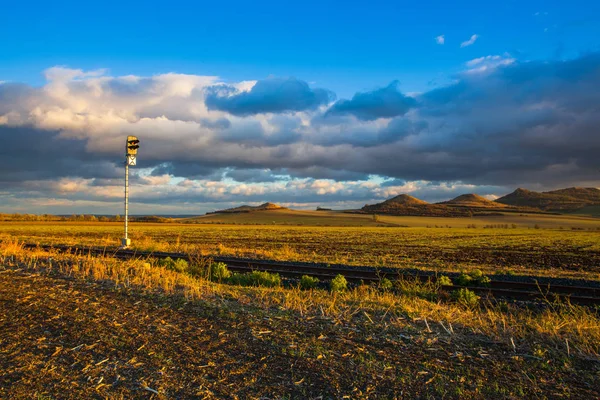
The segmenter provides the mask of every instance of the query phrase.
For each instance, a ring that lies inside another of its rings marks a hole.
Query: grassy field
[[[194,220],[213,223],[192,224],[174,223],[166,224],[134,223],[130,225],[130,234],[134,247],[146,250],[179,251],[197,250],[208,255],[225,255],[283,260],[432,269],[443,271],[459,271],[477,268],[487,273],[511,273],[596,279],[600,278],[600,220],[580,217],[548,215],[512,215],[469,218],[379,217],[377,222],[372,216],[321,212],[270,211],[263,213],[234,214],[203,217]],[[100,246],[117,246],[122,236],[122,225],[117,223],[51,222],[4,222],[0,227],[0,237],[13,238],[32,243],[77,244]]]
[[[600,219],[587,216],[541,214],[501,213],[494,215],[456,218],[442,217],[394,216],[383,215],[355,214],[332,211],[273,210],[247,213],[227,214],[211,214],[203,216],[179,220],[178,222],[209,224],[226,224],[275,225],[348,226],[381,227],[389,226],[396,227],[432,227],[436,226],[458,228],[472,226],[482,227],[501,224],[514,224],[522,228],[534,228],[536,225],[541,228],[586,229],[600,229]]]
[[[245,287],[208,281],[200,276],[175,271],[141,260],[121,261],[110,258],[92,258],[34,250],[25,250],[15,242],[3,241],[0,248],[0,398],[102,398],[115,399],[138,398],[257,398],[449,398],[464,399],[503,398],[596,398],[600,392],[600,321],[596,312],[588,308],[548,302],[542,306],[525,307],[518,304],[481,302],[469,305],[459,303],[433,285],[407,281],[397,282],[395,292],[365,285],[333,293],[323,289]]]

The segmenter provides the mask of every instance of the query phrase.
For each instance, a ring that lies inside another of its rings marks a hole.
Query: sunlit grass
[[[554,352],[597,356],[600,349],[600,320],[596,312],[588,308],[561,303],[548,303],[545,307],[532,309],[513,305],[484,303],[474,307],[466,307],[450,300],[433,285],[418,282],[404,281],[397,284],[395,291],[388,291],[369,286],[359,286],[343,291],[332,292],[320,289],[302,290],[297,287],[286,288],[276,285],[272,288],[258,287],[243,287],[216,283],[155,265],[143,260],[120,261],[111,258],[85,257],[26,250],[16,240],[4,240],[0,246],[0,254],[4,265],[49,274],[55,274],[110,283],[119,288],[137,289],[168,296],[181,296],[187,301],[200,301],[233,302],[242,307],[257,307],[262,309],[296,313],[300,316],[317,316],[330,318],[341,323],[357,323],[382,327],[403,328],[414,326],[420,329],[433,329],[440,333],[467,335],[486,335],[496,342],[513,343],[521,349],[531,349],[535,345]]]
[[[199,252],[203,254],[294,261],[397,267],[459,272],[478,268],[488,275],[503,273],[594,279],[600,279],[597,266],[588,266],[587,259],[600,255],[600,231],[590,230],[510,228],[408,228],[283,226],[210,225],[154,224],[139,223],[130,225],[130,235],[134,248],[153,251]],[[0,224],[0,237],[15,237],[23,241],[36,243],[102,246],[113,247],[119,244],[123,226],[117,223],[23,223]],[[550,253],[581,258],[575,265],[546,264],[546,255]],[[516,257],[504,262],[501,255],[495,260],[491,255],[509,251]],[[471,252],[475,256],[456,262],[454,257]]]

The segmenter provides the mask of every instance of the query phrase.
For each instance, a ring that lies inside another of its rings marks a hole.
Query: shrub
[[[473,308],[477,306],[479,301],[480,297],[476,295],[473,291],[465,288],[460,289],[452,292],[451,296],[453,300],[464,306],[469,308]]]
[[[339,274],[331,281],[330,286],[330,288],[332,292],[341,292],[347,290],[347,281],[343,275]]]
[[[219,282],[224,281],[230,278],[232,274],[225,263],[220,262],[216,263],[211,263],[209,271],[209,278],[210,280]]]
[[[312,289],[316,288],[318,283],[319,283],[319,279],[315,277],[312,277],[307,275],[303,275],[301,278],[300,283],[300,288],[304,290]]]
[[[456,284],[460,286],[469,286],[472,282],[473,280],[471,276],[463,272],[463,273],[460,274],[458,278],[456,278]]]
[[[379,284],[379,288],[383,290],[389,290],[393,289],[393,282],[387,278],[384,278],[380,280]]]
[[[442,275],[438,277],[437,280],[438,285],[443,286],[449,286],[453,285],[452,281],[448,276]]]
[[[281,279],[279,274],[274,274],[264,271],[252,271],[251,273],[241,274],[235,273],[231,275],[228,281],[233,284],[237,284],[243,286],[252,286],[275,287],[281,285]]]
[[[489,286],[491,281],[489,277],[483,275],[482,270],[476,269],[467,274],[467,273],[462,272],[456,280],[455,283],[460,286]]]
[[[417,278],[409,279],[401,279],[396,282],[396,287],[400,293],[412,297],[417,297],[431,301],[437,301],[438,297],[438,286],[430,280],[424,282]]]
[[[480,280],[483,275],[482,271],[478,269],[474,269],[476,270],[472,270],[469,274],[473,280]]]
[[[476,282],[480,285],[478,286],[482,286],[486,287],[490,285],[491,281],[491,279],[490,278],[486,276],[483,276]]]
[[[182,273],[187,272],[189,266],[186,260],[182,259],[173,260],[171,257],[167,257],[158,261],[158,265],[167,269],[177,272]]]

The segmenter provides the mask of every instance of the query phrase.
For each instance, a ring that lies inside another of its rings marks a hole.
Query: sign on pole
[[[124,237],[122,240],[122,247],[125,248],[129,247],[132,243],[128,237],[128,228],[129,184],[129,166],[135,166],[136,164],[137,151],[139,147],[139,142],[140,142],[136,136],[128,136],[126,143],[126,150],[125,173],[125,187],[124,191],[125,195],[124,208],[125,208],[124,227]]]

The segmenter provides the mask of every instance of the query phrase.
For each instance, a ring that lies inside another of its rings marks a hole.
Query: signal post
[[[139,147],[139,142],[140,142],[136,136],[129,136],[128,135],[126,145],[125,177],[124,196],[124,237],[121,243],[123,248],[127,248],[131,245],[131,241],[128,237],[128,230],[129,184],[129,166],[135,166],[136,164],[137,151]]]

